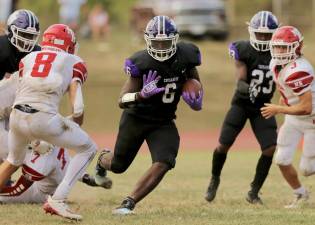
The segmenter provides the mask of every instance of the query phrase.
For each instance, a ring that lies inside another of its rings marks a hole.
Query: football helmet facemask
[[[176,44],[179,36],[176,26],[173,20],[166,16],[156,16],[148,22],[144,35],[144,38],[146,42],[147,50],[150,56],[159,61],[164,61],[172,57],[176,52],[177,48]]]
[[[250,42],[253,48],[254,48],[258,51],[269,51],[270,49],[270,40],[274,31],[278,28],[279,24],[277,19],[271,12],[267,11],[260,11],[254,15],[251,20],[248,24],[248,29],[250,36]]]
[[[303,45],[303,38],[302,34],[298,31],[298,29],[292,26],[285,26],[278,28],[273,35],[270,43],[271,47],[270,52],[275,64],[280,65],[284,65],[289,63],[293,61],[300,56],[301,56],[301,52]]]
[[[41,44],[42,47],[51,48],[62,50],[71,54],[75,54],[77,47],[76,39],[74,33],[67,25],[61,24],[54,24],[47,28],[43,34],[43,38]]]
[[[38,19],[33,12],[29,10],[21,9],[22,10],[17,10],[10,15],[7,21],[7,28],[6,33],[11,43],[21,52],[28,52],[32,51],[36,44],[40,33],[39,23]]]

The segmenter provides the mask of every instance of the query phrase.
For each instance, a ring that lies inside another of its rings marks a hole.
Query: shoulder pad
[[[125,60],[124,69],[125,73],[130,76],[133,77],[139,77],[142,75],[141,71],[146,70],[147,65],[150,63],[148,63],[151,59],[152,61],[151,56],[149,56],[146,50],[142,50],[142,51],[137,52],[130,57]]]
[[[243,61],[246,59],[249,54],[248,53],[248,48],[250,44],[249,41],[235,41],[237,42],[232,42],[229,46],[229,53],[230,57],[236,60]]]
[[[195,45],[191,43],[183,42],[179,42],[177,45],[177,54],[180,59],[181,57],[182,63],[190,65],[192,67],[198,66],[201,65],[201,54],[199,48]]]

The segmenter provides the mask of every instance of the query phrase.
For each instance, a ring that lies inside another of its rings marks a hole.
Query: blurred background
[[[158,14],[168,15],[174,19],[178,26],[180,33],[180,39],[194,42],[200,48],[202,55],[202,65],[198,67],[205,90],[204,109],[200,112],[194,112],[181,102],[179,106],[177,123],[180,130],[199,131],[207,131],[219,128],[229,105],[235,86],[233,63],[229,58],[227,48],[230,41],[249,38],[246,24],[257,11],[264,10],[272,11],[278,18],[282,25],[288,24],[297,26],[305,37],[305,44],[304,53],[311,62],[315,64],[315,57],[313,53],[315,49],[314,41],[315,33],[315,0],[177,0],[29,0],[0,0],[0,8],[1,28],[5,28],[5,22],[8,15],[14,9],[24,8],[32,10],[39,18],[42,33],[50,24],[62,22],[66,23],[76,31],[80,45],[79,54],[87,63],[89,71],[89,76],[84,88],[86,111],[86,121],[84,126],[89,132],[102,133],[116,133],[121,111],[118,107],[117,101],[121,87],[126,79],[123,70],[124,60],[134,52],[145,48],[143,37],[143,31],[149,19]],[[62,112],[67,113],[66,98],[62,104]]]

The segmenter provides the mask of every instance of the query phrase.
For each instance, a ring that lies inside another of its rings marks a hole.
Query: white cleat
[[[309,192],[308,194],[307,190],[305,194],[294,194],[294,199],[291,204],[284,206],[286,209],[293,209],[300,208],[302,206],[308,201],[309,197]]]
[[[112,213],[114,215],[131,215],[135,214],[134,211],[127,208],[117,208],[113,210]]]
[[[82,220],[82,216],[78,214],[73,213],[69,208],[69,207],[65,202],[64,200],[53,200],[50,195],[48,198],[46,202],[44,203],[43,208],[46,213],[49,213],[53,215],[57,215],[68,219],[75,220]]]

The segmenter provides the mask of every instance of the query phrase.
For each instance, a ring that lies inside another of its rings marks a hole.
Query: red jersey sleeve
[[[293,91],[295,93],[298,95],[299,95],[309,90],[313,81],[314,77],[313,75],[308,73],[304,71],[300,71],[296,72],[287,77],[285,81],[286,85],[288,85]]]
[[[30,167],[24,164],[23,164],[22,168],[22,172],[25,177],[29,180],[32,181],[38,181],[44,179],[45,177],[44,175],[36,171]]]
[[[87,77],[87,71],[86,64],[83,62],[80,62],[76,63],[73,67],[73,79],[77,80],[82,84],[86,81]]]

